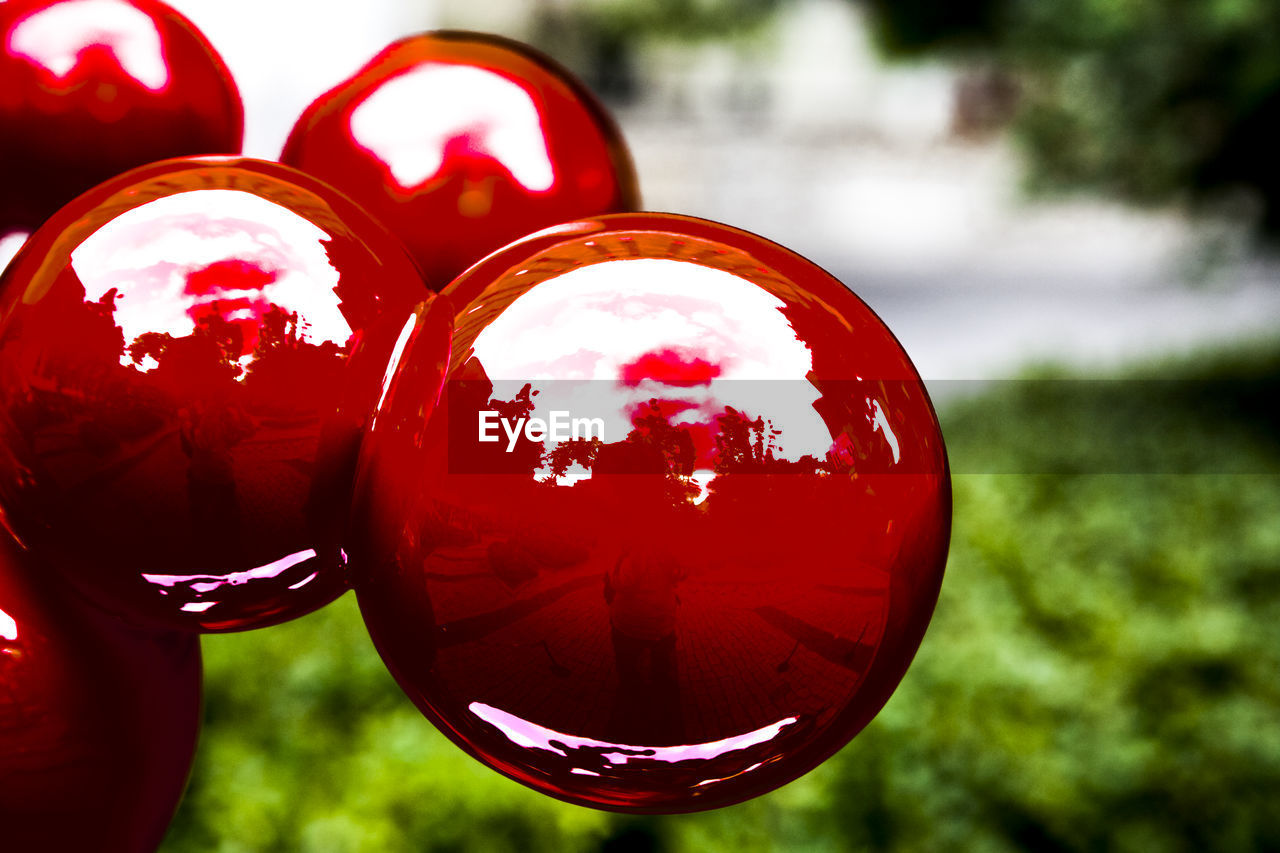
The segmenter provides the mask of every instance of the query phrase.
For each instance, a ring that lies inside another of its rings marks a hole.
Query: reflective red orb
[[[421,710],[461,747],[504,774],[553,796],[589,806],[636,812],[677,812],[724,806],[770,790],[814,768],[856,734],[886,702],[916,651],[936,602],[950,536],[950,482],[942,435],[922,383],[899,343],[865,304],[817,266],[766,240],[722,225],[667,214],[607,216],[553,228],[492,255],[460,277],[406,327],[389,382],[362,449],[353,534],[352,577],[369,630],[392,673]]]
[[[60,211],[27,242],[0,279],[0,506],[18,537],[66,570],[89,597],[142,624],[207,631],[239,630],[293,618],[331,600],[345,588],[341,537],[360,432],[374,403],[395,336],[414,305],[431,295],[399,242],[341,194],[288,166],[233,158],[205,158],[154,163],[101,185]],[[347,358],[357,339],[363,343],[360,359]]]
[[[82,605],[0,531],[0,651],[0,847],[13,853],[92,850],[107,853],[149,853],[158,847],[184,789],[194,753],[201,714],[199,641],[191,635],[143,633]]]
[[[591,93],[572,74],[549,58],[518,42],[474,33],[438,32],[411,37],[392,44],[358,73],[311,104],[296,124],[280,158],[347,191],[405,241],[434,288],[441,289],[466,267],[512,240],[561,221],[638,208],[639,198],[633,166],[617,127]]]
[[[189,155],[239,153],[242,142],[243,109],[237,89],[224,62],[193,24],[168,6],[154,0],[6,0],[0,4],[0,187],[0,232],[34,228],[79,193],[126,170],[161,159]]]

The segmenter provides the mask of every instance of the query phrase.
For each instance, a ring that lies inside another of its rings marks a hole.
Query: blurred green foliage
[[[350,596],[303,620],[263,631],[206,638],[207,721],[191,788],[166,842],[165,851],[364,853],[438,850],[779,851],[872,850],[1256,850],[1280,848],[1280,448],[1275,417],[1257,403],[1275,385],[1280,349],[1177,365],[1162,372],[1205,380],[1142,398],[1159,430],[1147,439],[1115,397],[1119,384],[1011,382],[944,408],[944,428],[957,470],[1018,472],[956,474],[954,544],[937,613],[916,661],[887,707],[863,733],[825,765],[771,795],[714,813],[637,819],[568,806],[522,788],[466,757],[420,717],[380,665]],[[1145,454],[1143,465],[1156,470],[1171,435],[1185,435],[1199,456],[1173,446],[1175,474],[1112,474],[1121,453]]]
[[[583,0],[573,5],[574,13],[594,28],[619,38],[657,35],[674,39],[699,39],[723,37],[758,25],[777,8],[781,0],[646,0],[640,3],[633,0]]]
[[[574,2],[540,5],[535,15],[534,31],[530,35],[531,42],[581,75],[595,93],[614,103],[625,103],[637,94],[635,54],[643,42],[654,40],[688,42],[731,39],[754,32],[767,23],[784,0],[602,0],[574,0]]]
[[[1274,153],[1280,144],[1280,4],[1267,0],[980,0],[951,4],[942,0],[869,0],[880,42],[890,54],[911,55],[938,49],[975,55],[1015,75],[1022,88],[1022,106],[1016,127],[1031,166],[1033,186],[1046,189],[1096,189],[1142,203],[1193,200],[1220,203],[1245,186],[1264,204],[1263,226],[1280,235],[1280,167]]]
[[[891,55],[912,55],[929,50],[983,47],[989,47],[994,38],[997,18],[1003,6],[1002,0],[974,0],[970,2],[955,2],[951,0],[867,0],[874,13],[871,23],[879,44]]]

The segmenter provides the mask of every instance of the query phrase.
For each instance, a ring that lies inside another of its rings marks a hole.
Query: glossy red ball
[[[759,237],[714,223],[669,214],[611,215],[554,228],[502,250],[465,273],[406,326],[391,378],[362,449],[353,534],[352,578],[370,631],[392,673],[420,709],[462,748],[511,778],[573,803],[633,812],[677,812],[724,806],[770,790],[814,768],[854,736],[886,702],[918,648],[939,592],[950,532],[950,484],[944,445],[930,401],[904,350],[872,311],[842,284],[804,259]]]
[[[199,643],[193,635],[143,633],[81,604],[0,530],[0,641],[0,846],[11,853],[94,850],[106,853],[151,853],[159,845],[184,789],[194,753],[201,714]]]
[[[456,32],[435,32],[407,38],[391,45],[354,76],[318,99],[299,118],[281,156],[282,161],[322,178],[351,195],[405,240],[435,290],[443,287],[467,266],[511,241],[558,222],[637,208],[640,200],[631,159],[618,130],[602,106],[571,73],[546,56],[522,44],[493,36]]]
[[[204,158],[154,163],[101,185],[63,209],[27,242],[0,279],[0,506],[16,535],[67,572],[88,597],[141,624],[205,631],[239,630],[282,621],[321,606],[344,590],[342,537],[360,432],[374,403],[395,336],[414,305],[431,295],[399,242],[343,195],[297,171],[278,164],[231,158]],[[363,345],[360,359],[347,358],[358,339]]]
[[[78,194],[126,170],[165,158],[192,155],[239,153],[242,142],[243,110],[238,90],[223,60],[190,21],[157,0],[6,0],[0,4],[0,202],[0,232],[33,229]]]

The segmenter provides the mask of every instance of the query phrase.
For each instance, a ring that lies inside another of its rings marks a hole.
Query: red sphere
[[[547,230],[485,259],[453,283],[405,329],[390,380],[361,452],[353,536],[352,579],[373,639],[396,679],[425,714],[466,751],[520,782],[573,803],[633,812],[677,812],[724,806],[770,790],[814,768],[855,735],[887,701],[918,647],[936,602],[950,535],[950,483],[942,435],[921,381],[900,345],[868,307],[835,279],[802,258],[753,234],[671,214],[605,216]]]
[[[0,837],[6,852],[100,850],[106,853],[150,853],[159,845],[184,789],[194,753],[201,714],[199,641],[193,636],[171,633],[158,635],[140,632],[80,604],[0,530],[0,641]]]
[[[0,234],[15,229],[32,230],[79,193],[126,170],[161,159],[189,155],[239,153],[242,142],[243,109],[237,89],[224,62],[193,24],[168,6],[154,0],[6,0],[0,4],[0,187]]]
[[[344,590],[342,536],[360,431],[373,406],[395,335],[416,303],[431,296],[399,242],[341,194],[288,166],[234,158],[207,158],[154,163],[101,185],[63,209],[29,240],[0,279],[0,510],[31,548],[57,562],[91,598],[142,624],[206,631],[238,630],[290,619],[329,601]],[[357,339],[364,344],[359,360],[347,358]]]
[[[470,264],[511,241],[558,222],[637,208],[640,203],[632,163],[617,127],[591,93],[572,74],[549,58],[518,42],[473,33],[437,32],[407,38],[389,46],[356,75],[319,98],[298,120],[280,158],[284,161],[346,190],[405,241],[433,287],[439,290]]]

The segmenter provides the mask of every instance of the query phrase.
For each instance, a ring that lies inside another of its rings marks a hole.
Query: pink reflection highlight
[[[618,751],[597,753],[603,760],[612,765],[625,765],[631,758],[674,763],[692,760],[711,760],[730,752],[744,749],[774,740],[784,728],[798,722],[798,717],[789,717],[753,731],[720,740],[698,744],[664,747],[653,747],[610,743],[564,734],[538,725],[486,704],[474,702],[467,707],[476,716],[499,729],[512,743],[525,748],[541,749],[568,757],[561,745],[571,749],[612,749]]]
[[[150,91],[161,92],[169,83],[169,71],[163,52],[160,32],[147,14],[122,0],[69,0],[48,7],[27,17],[12,29],[7,46],[9,52],[26,58],[48,70],[59,80],[65,80],[81,62],[82,55],[91,48],[105,48],[113,55],[123,70]]]
[[[312,572],[312,573],[300,581],[289,586],[288,589],[295,590],[300,588],[310,583],[318,577],[318,572]]]
[[[242,585],[254,580],[269,579],[277,577],[293,567],[316,556],[315,549],[307,549],[289,555],[271,563],[241,572],[236,572],[223,575],[182,575],[142,574],[142,578],[150,583],[169,588],[180,586],[186,586],[196,592],[209,592],[227,586],[235,586]]]

